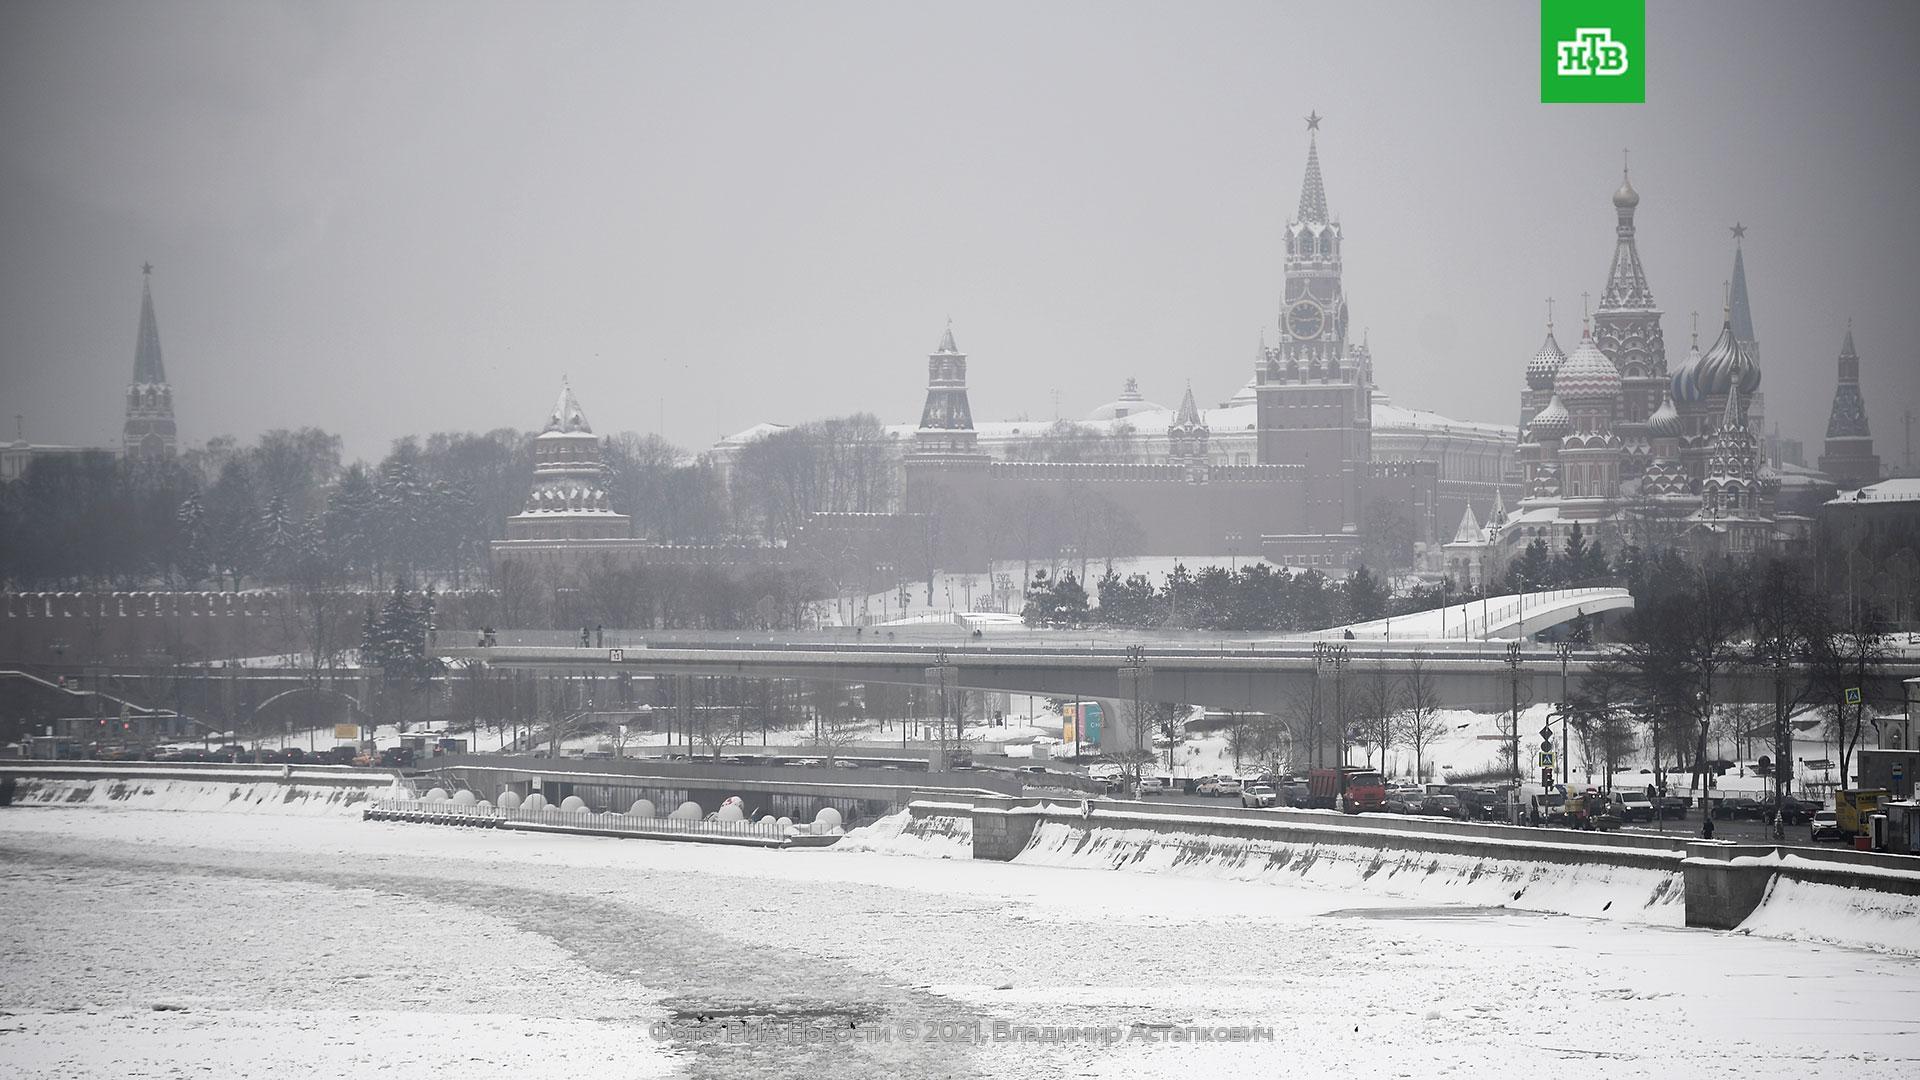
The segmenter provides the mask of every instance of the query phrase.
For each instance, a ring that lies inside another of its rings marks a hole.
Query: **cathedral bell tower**
[[[1661,402],[1668,375],[1660,310],[1656,305],[1637,249],[1635,217],[1640,198],[1623,166],[1622,182],[1611,199],[1616,212],[1616,247],[1604,292],[1592,320],[1593,337],[1599,349],[1615,366],[1621,381],[1620,412],[1615,430],[1624,445],[1619,467],[1622,480],[1638,477],[1652,459],[1652,445],[1646,422]]]
[[[1363,484],[1370,461],[1370,374],[1347,346],[1349,313],[1342,283],[1341,226],[1330,216],[1317,151],[1317,130],[1322,118],[1316,114],[1308,116],[1309,152],[1296,215],[1287,224],[1284,236],[1284,288],[1278,324],[1279,344],[1261,352],[1255,372],[1259,461],[1263,464],[1297,465],[1305,468],[1303,533],[1357,533]]]

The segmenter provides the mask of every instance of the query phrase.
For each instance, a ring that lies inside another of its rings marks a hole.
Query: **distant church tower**
[[[1651,440],[1646,423],[1663,398],[1668,376],[1661,313],[1655,303],[1637,248],[1634,218],[1640,200],[1624,167],[1622,183],[1611,198],[1616,211],[1616,247],[1605,288],[1593,317],[1593,337],[1601,352],[1614,364],[1621,378],[1621,410],[1613,429],[1625,448],[1620,460],[1621,480],[1639,476],[1651,459]]]
[[[143,291],[132,382],[128,388],[123,434],[124,452],[129,459],[153,461],[172,455],[176,447],[176,428],[170,387],[165,374],[160,341],[150,288],[151,263],[142,265]]]
[[[1259,463],[1304,466],[1306,480],[1301,532],[1314,534],[1357,533],[1362,489],[1371,458],[1371,377],[1361,357],[1350,354],[1347,343],[1348,308],[1342,285],[1341,226],[1330,218],[1317,151],[1317,129],[1322,117],[1308,116],[1309,153],[1296,217],[1286,225],[1284,261],[1285,287],[1279,321],[1280,343],[1271,349],[1263,349],[1255,371]]]
[[[1825,437],[1824,451],[1818,462],[1819,470],[1831,477],[1841,489],[1856,489],[1880,480],[1880,460],[1874,453],[1868,421],[1859,387],[1860,364],[1849,324],[1838,361],[1838,378]]]
[[[630,534],[631,517],[615,512],[607,489],[608,471],[601,454],[601,446],[564,378],[562,389],[542,432],[534,439],[534,479],[523,511],[506,521],[507,540],[578,540],[627,538]]]
[[[950,320],[936,350],[929,355],[927,389],[922,418],[914,436],[912,455],[922,458],[967,458],[980,457],[968,399],[966,354],[958,351]]]
[[[1189,381],[1182,401],[1168,430],[1169,458],[1171,463],[1185,466],[1190,480],[1197,482],[1207,480],[1209,455],[1210,431],[1198,408]]]

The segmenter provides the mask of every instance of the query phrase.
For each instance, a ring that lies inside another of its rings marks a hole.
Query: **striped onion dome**
[[[1563,363],[1553,379],[1556,396],[1567,402],[1585,402],[1611,400],[1621,394],[1621,379],[1618,370],[1593,341],[1591,333],[1587,331],[1573,354]]]

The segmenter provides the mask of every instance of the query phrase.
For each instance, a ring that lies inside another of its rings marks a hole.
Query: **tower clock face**
[[[1302,300],[1295,303],[1288,311],[1288,327],[1294,337],[1304,339],[1316,338],[1321,335],[1324,323],[1324,315],[1322,309],[1315,303],[1310,300]]]

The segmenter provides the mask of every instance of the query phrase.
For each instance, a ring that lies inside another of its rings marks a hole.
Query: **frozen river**
[[[830,851],[772,852],[365,823],[351,818],[78,809],[0,811],[1,1076],[1013,1077],[1569,1075],[1615,1077],[1910,1077],[1920,1062],[1920,981],[1911,958],[1828,946],[1497,910],[1442,908],[1274,885]]]

